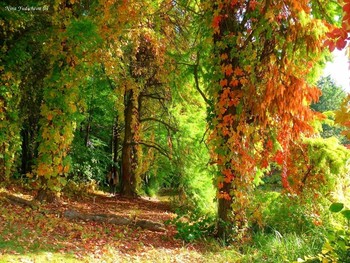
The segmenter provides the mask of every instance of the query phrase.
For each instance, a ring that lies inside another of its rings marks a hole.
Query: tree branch
[[[159,119],[150,117],[148,118],[140,119],[140,122],[151,121],[153,121],[158,122],[162,124],[171,130],[175,133],[179,130],[169,124]]]
[[[138,144],[143,145],[147,147],[153,148],[155,149],[161,154],[169,159],[172,159],[170,155],[169,154],[166,149],[165,149],[161,146],[153,142],[139,141],[140,142],[129,143],[133,145],[134,145]]]
[[[198,70],[200,57],[200,53],[198,52],[197,51],[196,64],[194,66],[194,76],[196,88],[197,90],[200,94],[204,100],[208,105],[210,105],[210,101],[207,98],[204,93],[200,88],[199,83]]]

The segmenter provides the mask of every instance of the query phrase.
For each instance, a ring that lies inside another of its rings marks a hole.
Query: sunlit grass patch
[[[36,253],[32,253],[10,254],[6,254],[0,255],[0,262],[3,263],[15,263],[19,262],[24,263],[45,262],[56,263],[71,263],[84,262],[77,258],[72,254],[65,254],[54,252],[40,252]],[[84,261],[87,262],[89,261]]]
[[[299,234],[293,233],[281,234],[277,231],[268,234],[264,233],[259,233],[254,236],[253,246],[247,247],[244,252],[244,257],[242,258],[242,262],[269,262],[274,263],[291,262],[296,261],[299,257],[308,255],[312,255],[316,254],[322,248],[323,238],[319,235],[315,233],[313,234]]]

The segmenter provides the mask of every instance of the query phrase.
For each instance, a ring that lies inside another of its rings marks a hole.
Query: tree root
[[[13,204],[18,205],[25,207],[30,207],[31,209],[35,209],[36,205],[33,201],[31,201],[12,195],[6,195],[5,198]]]
[[[67,218],[72,220],[77,219],[87,221],[104,222],[117,225],[121,225],[139,227],[147,230],[161,232],[165,232],[166,230],[164,227],[164,225],[160,223],[147,220],[141,220],[136,219],[134,220],[126,218],[121,216],[109,214],[93,214],[81,213],[75,210],[67,209],[63,214],[63,216]]]

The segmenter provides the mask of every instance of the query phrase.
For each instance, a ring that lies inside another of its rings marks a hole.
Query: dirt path
[[[183,241],[175,238],[176,231],[174,226],[165,225],[166,231],[162,232],[151,231],[135,227],[118,226],[113,224],[75,220],[69,220],[61,215],[68,209],[73,209],[82,213],[107,214],[121,215],[128,218],[144,219],[162,223],[175,217],[172,212],[169,204],[155,200],[150,200],[146,198],[130,199],[119,196],[110,196],[106,194],[92,195],[88,197],[76,199],[62,198],[60,203],[52,204],[43,204],[37,209],[15,205],[7,200],[3,191],[0,195],[0,254],[13,253],[24,253],[42,251],[52,251],[62,253],[73,253],[77,258],[92,255],[95,259],[104,256],[108,253],[119,258],[123,262],[129,259],[149,258],[149,262],[154,261],[154,257],[167,257],[157,262],[161,262],[184,255],[185,258],[188,253],[199,253],[200,248],[193,245],[184,245]],[[31,194],[23,195],[17,195],[28,200],[32,198]],[[173,262],[188,262],[184,259],[181,259]],[[19,192],[8,192],[5,194],[15,194]],[[16,244],[14,249],[11,244]]]

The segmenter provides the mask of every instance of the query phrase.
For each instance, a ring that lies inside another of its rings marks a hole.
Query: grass
[[[290,262],[297,261],[297,259],[309,255],[314,255],[318,253],[321,249],[323,243],[323,239],[319,235],[303,234],[290,233],[282,235],[277,232],[273,233],[266,234],[262,233],[259,233],[254,236],[253,246],[248,248],[245,252],[244,260],[241,262],[268,262],[275,263]]]

